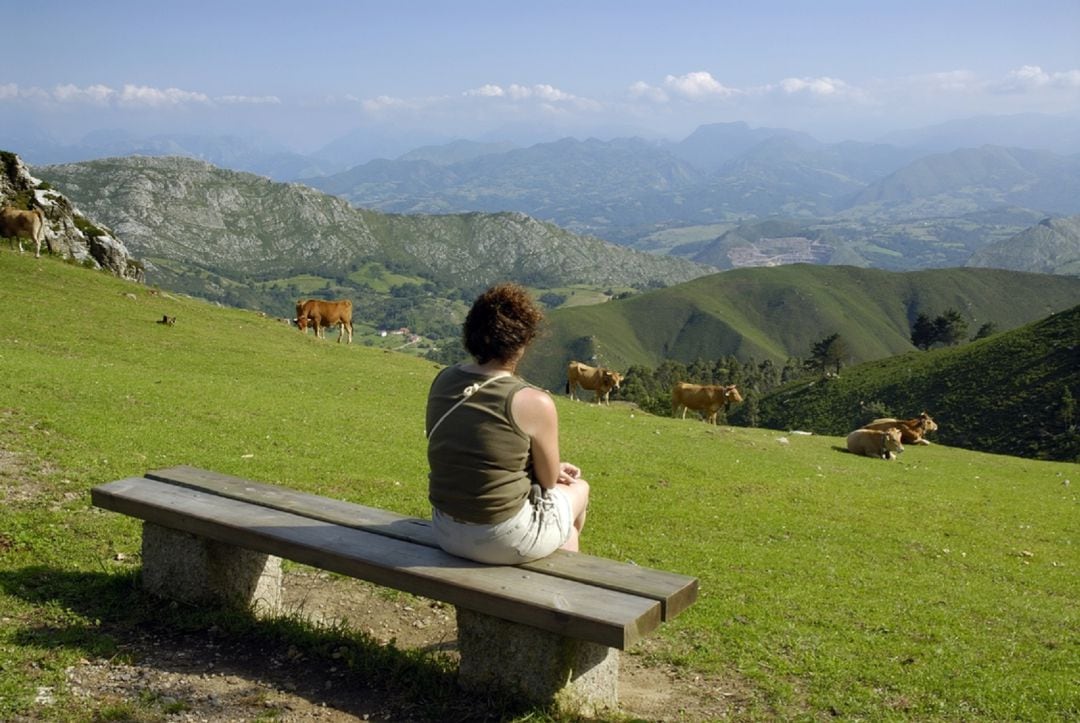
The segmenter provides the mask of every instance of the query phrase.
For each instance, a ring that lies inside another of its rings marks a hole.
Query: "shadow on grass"
[[[229,675],[263,683],[321,705],[361,718],[422,721],[537,719],[547,715],[504,696],[467,694],[456,686],[456,662],[440,651],[414,651],[383,645],[363,633],[343,627],[319,626],[295,617],[256,617],[248,611],[183,605],[151,596],[140,589],[138,571],[120,573],[64,571],[40,565],[0,573],[0,590],[37,608],[26,623],[9,637],[14,645],[47,649],[62,648],[76,651],[86,658],[125,662],[183,675]]]

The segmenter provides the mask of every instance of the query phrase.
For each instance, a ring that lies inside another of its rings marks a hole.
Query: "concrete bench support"
[[[253,609],[261,613],[276,613],[282,608],[282,577],[281,558],[249,550],[146,522],[143,526],[142,547],[142,580],[144,588],[158,596],[192,604],[219,603]]]
[[[606,646],[566,637],[458,607],[457,611],[459,662],[459,683],[464,689],[480,691],[497,687],[504,690],[515,691],[534,701],[554,701],[560,708],[591,716],[610,708],[618,708],[619,651]]]

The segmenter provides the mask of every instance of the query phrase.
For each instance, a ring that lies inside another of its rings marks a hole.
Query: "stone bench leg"
[[[618,704],[619,651],[602,645],[578,640],[457,607],[458,645],[460,654],[459,685],[468,690],[482,690],[494,687],[524,695],[531,700],[542,703],[555,702],[560,709],[592,716],[605,709],[615,709]]]
[[[282,604],[282,581],[281,558],[240,548],[144,521],[142,541],[142,578],[144,588],[156,595],[189,603],[200,604],[211,602],[231,604],[253,609],[262,613],[280,611]]]

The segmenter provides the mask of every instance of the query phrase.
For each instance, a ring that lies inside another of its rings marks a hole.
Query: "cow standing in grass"
[[[317,337],[325,338],[325,327],[340,325],[338,344],[347,333],[347,343],[351,343],[353,334],[352,319],[353,306],[351,300],[325,301],[312,299],[298,304],[300,308],[297,315],[297,326],[305,334],[309,323],[313,326]]]
[[[35,257],[40,257],[41,246],[44,235],[45,218],[43,213],[40,209],[24,210],[17,209],[11,206],[5,206],[0,212],[0,237],[13,238],[18,245],[19,252],[23,253],[21,238],[27,238],[36,244]]]
[[[722,406],[726,410],[731,403],[738,403],[744,400],[735,385],[702,385],[683,382],[678,382],[673,386],[672,397],[673,415],[678,415],[681,408],[683,420],[688,409],[701,412],[707,423],[716,424],[719,410]]]
[[[585,390],[592,390],[595,395],[595,401],[598,405],[602,403],[610,404],[609,396],[611,391],[619,389],[623,377],[620,373],[609,369],[593,367],[577,361],[572,361],[568,364],[567,377],[567,392],[571,399],[576,399],[575,393],[578,386]]]

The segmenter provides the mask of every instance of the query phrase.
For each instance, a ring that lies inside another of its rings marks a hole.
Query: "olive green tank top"
[[[457,519],[475,523],[494,524],[508,519],[520,510],[530,491],[532,472],[529,437],[515,424],[510,413],[510,405],[514,395],[528,384],[521,379],[510,375],[493,379],[473,393],[443,419],[443,415],[463,399],[466,387],[486,382],[490,377],[467,372],[454,365],[441,371],[431,385],[427,404],[425,430],[435,428],[428,441],[429,483],[429,500],[434,507]]]

